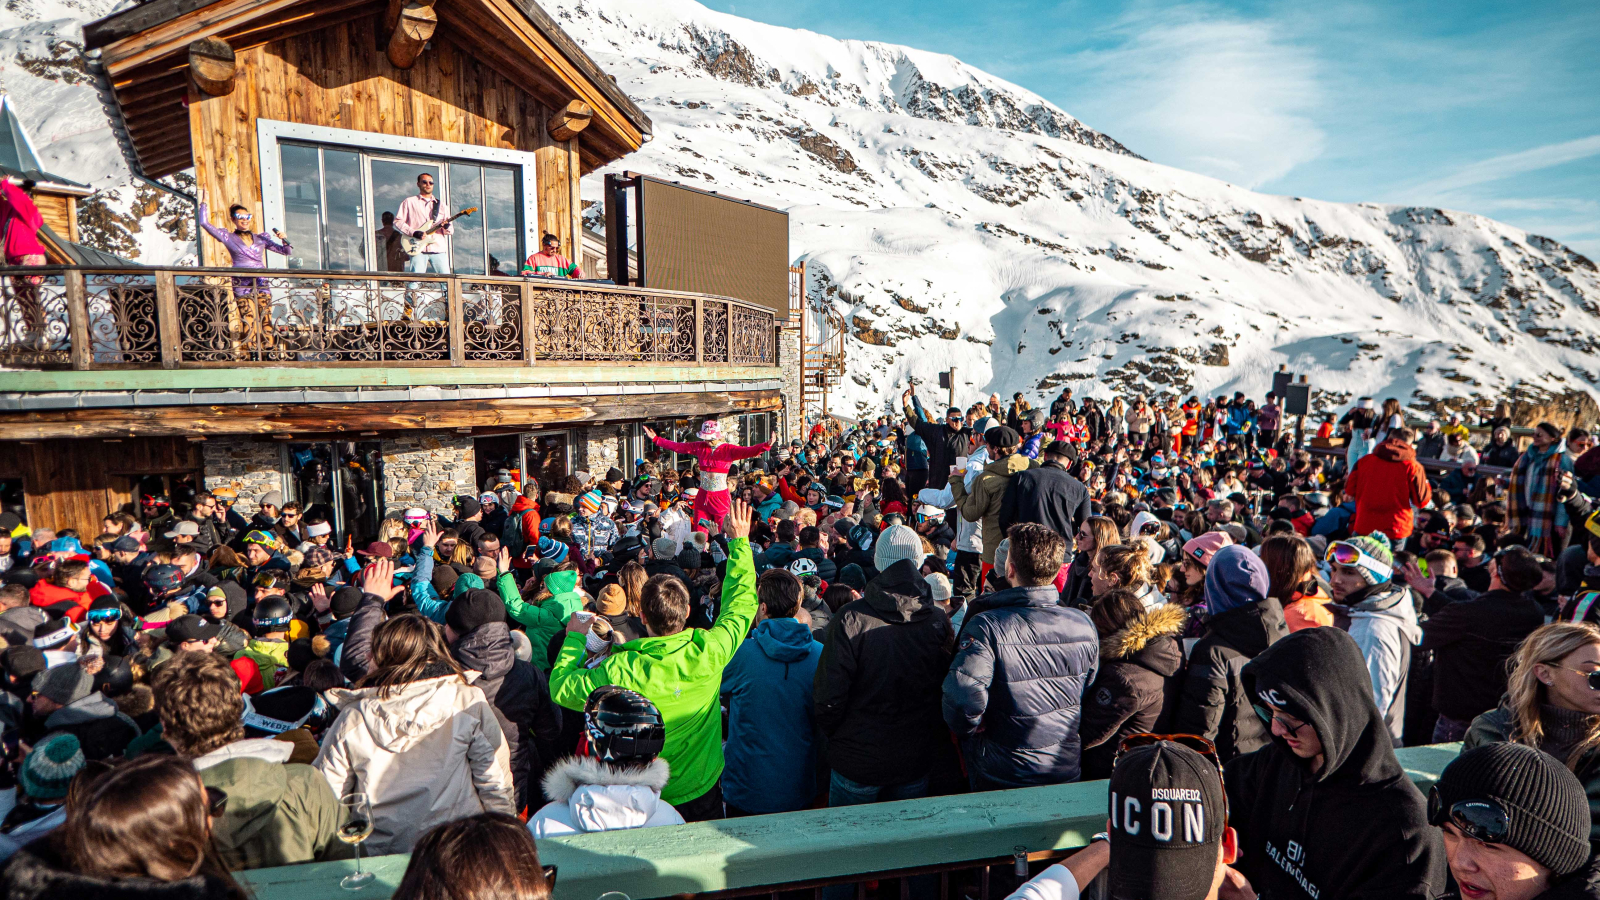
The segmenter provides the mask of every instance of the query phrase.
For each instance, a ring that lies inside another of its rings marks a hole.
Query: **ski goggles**
[[[91,610],[86,613],[87,620],[92,623],[105,622],[115,622],[121,619],[122,614],[120,609],[102,609],[98,610]]]
[[[1326,560],[1332,564],[1364,568],[1379,576],[1380,580],[1388,580],[1393,574],[1392,564],[1386,564],[1369,555],[1353,544],[1341,541],[1331,544],[1326,555]]]
[[[1448,821],[1468,837],[1485,844],[1504,844],[1509,837],[1510,828],[1509,815],[1500,803],[1492,799],[1473,799],[1456,802],[1446,809],[1436,786],[1430,788],[1428,806],[1428,822],[1438,828]]]

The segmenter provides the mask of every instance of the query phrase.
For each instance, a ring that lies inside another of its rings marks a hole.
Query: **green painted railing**
[[[1079,847],[1104,827],[1106,816],[1105,782],[1101,781],[761,816],[678,826],[547,839],[537,842],[541,863],[558,867],[555,900],[592,900],[609,891],[619,891],[636,900],[773,885],[1009,856],[1019,847],[1031,852]],[[259,900],[344,900],[388,897],[403,876],[409,856],[399,853],[366,861],[378,878],[372,886],[356,894],[339,889],[338,880],[354,869],[354,862],[319,863],[239,873]],[[1459,751],[1459,743],[1401,749],[1397,753],[1409,776],[1425,791]]]

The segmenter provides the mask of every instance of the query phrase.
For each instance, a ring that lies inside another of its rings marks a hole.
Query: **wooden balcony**
[[[774,311],[725,297],[551,279],[269,270],[244,278],[237,269],[167,268],[0,267],[0,368],[80,371],[148,369],[500,367],[563,366],[586,363],[626,366],[777,367]]]

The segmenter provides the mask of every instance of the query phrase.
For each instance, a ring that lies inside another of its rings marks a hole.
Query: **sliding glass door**
[[[472,208],[473,212],[456,220],[446,242],[451,270],[461,274],[517,275],[523,256],[519,167],[456,162],[286,141],[280,144],[286,233],[295,248],[288,265],[293,268],[351,271],[404,271],[408,257],[392,224],[402,201],[417,194],[417,178],[425,173],[434,179],[440,219]]]

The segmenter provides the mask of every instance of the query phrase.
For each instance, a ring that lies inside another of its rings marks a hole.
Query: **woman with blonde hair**
[[[1592,823],[1600,820],[1600,628],[1591,623],[1558,622],[1545,625],[1531,633],[1513,654],[1507,692],[1499,707],[1474,718],[1463,741],[1463,750],[1494,742],[1514,742],[1534,747],[1562,761],[1584,785],[1589,799]],[[1600,825],[1591,824],[1591,840],[1600,840]]]
[[[1156,570],[1145,541],[1137,540],[1133,542],[1101,546],[1095,556],[1090,572],[1091,585],[1096,599],[1116,588],[1131,590],[1148,611],[1165,604],[1167,600],[1152,581]]]
[[[441,627],[419,615],[406,613],[381,623],[372,634],[370,670],[352,690],[329,690],[328,697],[341,712],[326,734],[314,764],[339,796],[358,791],[369,794],[374,830],[365,848],[374,855],[409,851],[424,831],[443,822],[488,811],[515,815],[508,743],[482,690],[472,684],[449,653]]]

